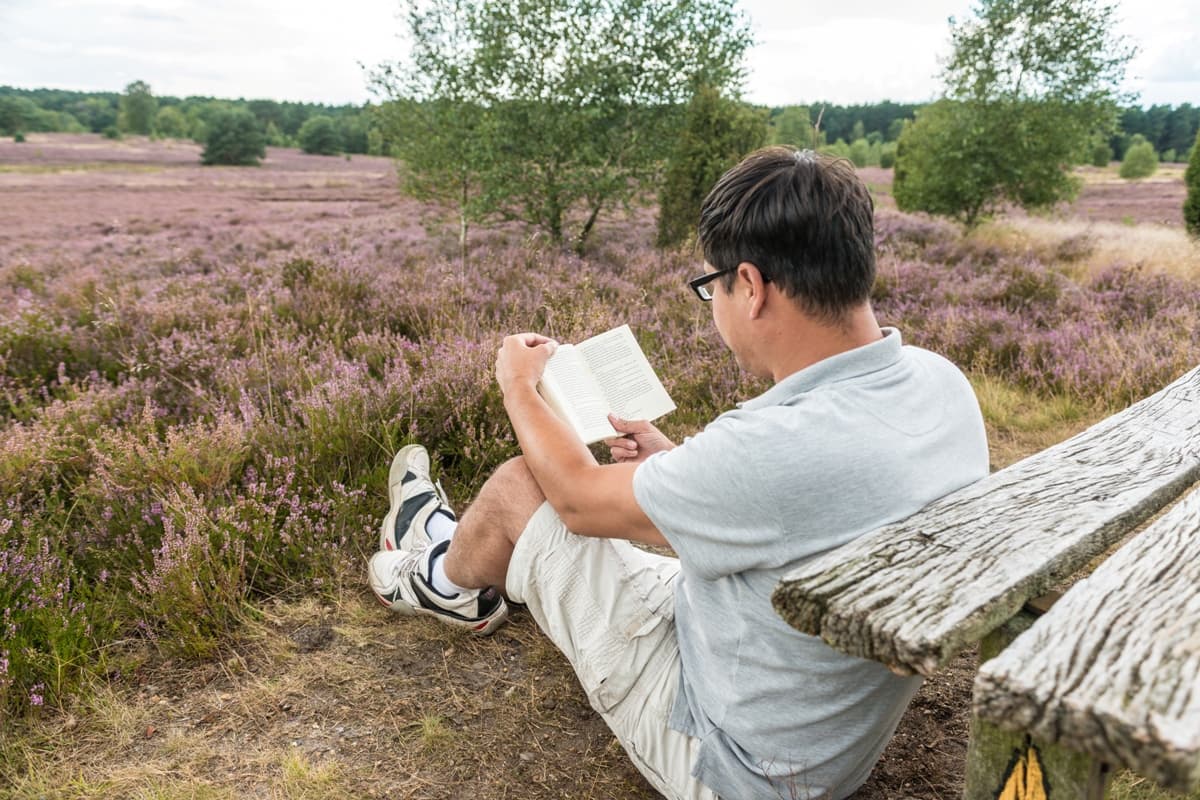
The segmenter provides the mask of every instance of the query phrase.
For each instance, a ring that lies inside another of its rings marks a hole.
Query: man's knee
[[[523,456],[516,456],[503,463],[493,474],[489,482],[496,482],[497,499],[502,498],[505,506],[510,515],[510,524],[506,527],[513,542],[517,540],[524,528],[524,524],[545,501],[545,497],[527,465]]]
[[[469,512],[479,517],[472,521],[478,523],[494,532],[501,532],[511,543],[515,543],[520,536],[527,522],[546,500],[522,456],[518,456],[503,463],[485,482]]]
[[[545,501],[545,497],[536,481],[523,456],[519,455],[503,463],[493,474],[491,480],[501,483],[506,491],[511,493],[512,500],[516,503],[538,507]]]

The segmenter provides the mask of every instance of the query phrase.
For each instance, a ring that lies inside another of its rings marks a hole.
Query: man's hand
[[[609,422],[616,430],[625,435],[604,440],[604,444],[610,448],[610,454],[616,463],[640,463],[653,453],[672,449],[676,446],[651,423],[644,420],[630,421],[621,419],[610,413]]]
[[[547,362],[557,348],[557,342],[547,337],[534,333],[522,333],[505,337],[498,353],[495,370],[498,383],[503,394],[507,394],[511,388],[522,385],[535,386],[542,376]]]

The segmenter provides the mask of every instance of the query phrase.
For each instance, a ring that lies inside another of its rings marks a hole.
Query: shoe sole
[[[471,621],[454,619],[438,613],[430,609],[414,606],[401,599],[389,601],[372,590],[376,597],[383,606],[396,613],[406,616],[416,616],[420,615],[433,617],[444,623],[469,630],[472,634],[482,636],[489,635],[501,626],[508,618],[508,609],[506,605],[503,612],[487,619]]]
[[[410,444],[400,449],[394,458],[390,467],[388,480],[389,510],[381,525],[379,550],[394,551],[390,534],[393,529],[402,504],[400,497],[403,476],[408,472],[408,456],[412,451],[425,449],[418,444]]]

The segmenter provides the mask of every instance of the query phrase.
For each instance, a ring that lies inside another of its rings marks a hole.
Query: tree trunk
[[[593,208],[588,218],[582,227],[576,241],[574,249],[576,253],[582,255],[588,237],[594,226],[602,207],[602,202],[598,202]]]

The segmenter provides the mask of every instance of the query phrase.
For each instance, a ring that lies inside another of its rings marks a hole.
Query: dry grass
[[[260,797],[284,800],[323,800],[346,797],[440,800],[447,798],[654,798],[654,793],[635,771],[600,718],[590,710],[568,664],[524,614],[493,637],[481,641],[427,619],[399,618],[386,612],[364,593],[352,593],[334,607],[308,600],[262,605],[221,659],[198,664],[150,659],[128,676],[95,686],[75,708],[45,713],[24,722],[0,743],[0,788],[0,796],[14,800],[98,798],[210,798]]]
[[[1122,772],[1115,777],[1108,795],[1108,800],[1200,800],[1200,789],[1185,795],[1163,789],[1149,779],[1127,772]]]
[[[1060,396],[1046,399],[991,377],[986,374],[972,373],[970,379],[981,406],[987,429],[992,469],[1001,469],[1025,457],[1066,439],[1107,417],[1113,410],[1082,402],[1070,396]]]
[[[1081,179],[1085,185],[1110,184],[1124,184],[1132,182],[1143,183],[1166,183],[1181,180],[1187,167],[1186,163],[1177,162],[1161,163],[1153,175],[1133,181],[1119,177],[1120,162],[1112,162],[1107,166],[1102,168],[1088,166],[1076,168],[1075,175]]]
[[[1133,224],[1075,219],[1059,220],[1034,217],[1014,217],[1001,219],[981,227],[971,235],[984,243],[996,245],[1012,252],[1027,252],[1046,263],[1059,265],[1072,274],[1093,274],[1118,265],[1138,267],[1152,273],[1163,273],[1190,279],[1200,278],[1200,242],[1190,238],[1182,228],[1148,224]]]
[[[164,167],[153,165],[138,165],[115,162],[80,162],[71,164],[41,164],[35,163],[13,164],[0,164],[0,174],[8,173],[17,174],[55,174],[89,172],[123,172],[154,173],[163,171]]]

